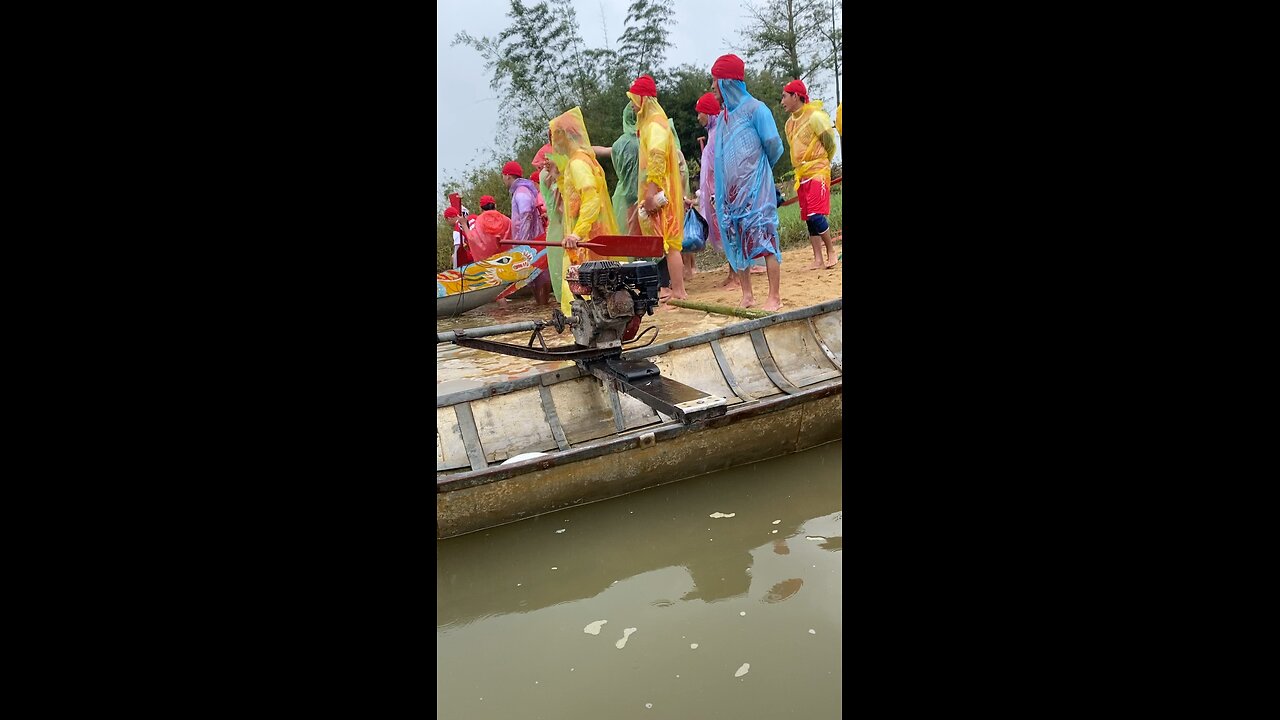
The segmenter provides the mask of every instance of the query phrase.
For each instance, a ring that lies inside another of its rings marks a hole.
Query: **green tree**
[[[750,18],[748,25],[742,32],[746,43],[742,50],[746,57],[789,80],[808,76],[827,59],[821,44],[825,18],[824,9],[830,0],[763,0],[762,2],[748,3],[744,6]]]
[[[810,77],[816,76],[821,69],[825,70],[825,63],[830,63],[830,68],[834,82],[836,105],[840,105],[840,79],[841,75],[840,62],[843,49],[842,42],[842,4],[834,0],[827,0],[816,8],[814,16],[818,29],[817,33],[821,39],[818,44],[824,47],[828,54],[811,72]]]
[[[670,28],[676,24],[672,7],[664,0],[633,0],[629,7],[624,22],[626,28],[619,40],[618,60],[621,67],[628,71],[633,78],[643,74],[652,74],[658,70],[658,65],[668,48],[675,47],[668,39]]]
[[[501,112],[510,117],[514,128],[520,135],[519,144],[528,145],[538,136],[546,136],[549,119],[576,105],[584,105],[600,95],[607,80],[603,68],[608,65],[613,53],[607,50],[588,50],[583,46],[574,9],[570,6],[553,6],[544,1],[530,5],[521,0],[512,0],[507,15],[512,24],[494,37],[475,37],[466,32],[459,33],[451,44],[470,46],[477,50],[485,61],[485,68],[492,73],[490,86],[502,96]]]

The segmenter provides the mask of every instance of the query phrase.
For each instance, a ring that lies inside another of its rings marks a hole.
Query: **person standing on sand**
[[[684,266],[681,254],[683,243],[684,194],[682,190],[678,154],[675,141],[666,113],[658,102],[656,84],[650,75],[642,75],[634,81],[626,95],[636,109],[639,146],[638,163],[639,185],[637,189],[641,230],[646,234],[662,236],[671,286],[670,293],[662,298],[688,299],[684,284]]]
[[[778,234],[777,193],[773,183],[772,168],[783,153],[783,146],[771,113],[765,104],[748,93],[744,82],[745,64],[738,56],[730,54],[719,57],[711,68],[712,90],[724,110],[718,122],[715,140],[715,178],[716,214],[726,255],[741,284],[743,293],[742,308],[755,306],[749,268],[755,258],[765,258],[769,292],[762,309],[775,312],[781,308],[780,286],[781,258]]]
[[[812,270],[835,267],[837,260],[827,218],[830,213],[831,162],[837,147],[836,133],[829,117],[822,109],[822,102],[817,100],[810,102],[807,90],[802,80],[793,80],[785,85],[780,101],[784,109],[791,114],[785,129],[795,172],[795,183],[802,221],[806,222],[814,255],[814,263],[806,268]],[[826,252],[825,265],[822,256],[824,244]]]
[[[603,170],[596,158],[580,109],[577,106],[549,121],[554,154],[549,155],[548,169],[554,168],[559,172],[558,185],[563,202],[565,235],[563,240],[566,268],[590,260],[611,260],[615,258],[598,255],[587,248],[578,248],[577,243],[601,235],[617,235],[618,231]],[[570,316],[572,295],[563,275],[558,279],[562,286],[560,300],[562,313]]]

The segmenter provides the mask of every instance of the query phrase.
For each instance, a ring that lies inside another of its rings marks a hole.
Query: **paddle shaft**
[[[664,255],[662,237],[654,235],[599,235],[584,242],[578,241],[577,246],[599,250],[598,254],[610,256],[657,257]],[[545,234],[533,241],[524,243],[508,239],[501,240],[500,244],[509,245],[527,244],[533,246],[543,246],[564,247],[561,242],[544,242]]]

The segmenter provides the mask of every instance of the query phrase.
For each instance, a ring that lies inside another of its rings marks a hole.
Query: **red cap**
[[[784,91],[800,95],[805,100],[803,101],[808,102],[808,92],[803,82],[797,79],[791,81],[784,86]]]
[[[451,206],[446,208],[444,212],[444,216],[446,219],[450,219],[458,217],[461,214],[457,208]]]
[[[524,175],[523,169],[520,163],[516,161],[508,161],[503,167],[502,173],[505,175],[511,175],[522,178]]]
[[[648,75],[640,75],[634,82],[629,91],[640,96],[653,97],[657,97],[656,83],[652,77]]]
[[[479,199],[479,203],[482,207],[487,204],[497,204],[493,196],[488,195],[484,195]]]
[[[745,80],[745,66],[743,60],[737,56],[732,54],[722,56],[716,60],[711,69],[712,78],[722,79]]]
[[[529,179],[537,185],[540,181],[540,170],[535,170],[532,174]]]
[[[699,98],[695,107],[696,111],[710,115],[717,115],[721,110],[720,106],[714,94],[709,92]]]

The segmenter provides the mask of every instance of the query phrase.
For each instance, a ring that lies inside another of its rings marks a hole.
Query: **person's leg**
[[[682,252],[683,263],[684,267],[684,280],[691,280],[697,272],[696,265],[696,258],[695,254]]]
[[[749,269],[750,274],[766,274],[766,264],[764,258],[757,258],[753,263]]]
[[[824,247],[825,245],[826,257],[824,267],[828,269],[833,268],[837,261],[833,242],[831,237],[828,219],[830,212],[830,176],[826,175],[811,182],[813,186],[809,204],[810,218],[817,218],[814,228],[815,232],[811,229],[811,235],[817,235]]]
[[[750,273],[747,269],[737,272],[739,281],[741,285],[743,296],[741,307],[746,308],[752,307],[755,303],[751,285]]]
[[[815,261],[821,263],[824,268],[832,268],[836,263],[834,245],[830,236],[829,225],[825,215],[815,214],[809,216],[807,224],[815,254]],[[826,262],[822,262],[822,251],[825,246]]]
[[[671,297],[675,299],[687,299],[687,294],[684,285],[684,265],[681,251],[679,249],[669,250],[667,257],[667,267],[670,274],[671,284]]]
[[[776,255],[770,254],[765,258],[768,277],[769,294],[765,304],[760,308],[764,310],[773,311],[781,310],[782,304],[780,297],[780,265]]]
[[[532,286],[534,297],[538,306],[548,306],[551,286],[549,273],[543,272],[533,281]]]
[[[800,211],[800,220],[806,224],[813,253],[813,262],[804,269],[809,270],[816,270],[824,267],[821,253],[822,244],[821,240],[813,230],[813,215],[815,211],[812,206],[812,195],[814,190],[815,180],[806,180],[800,184],[797,194],[797,198]]]

